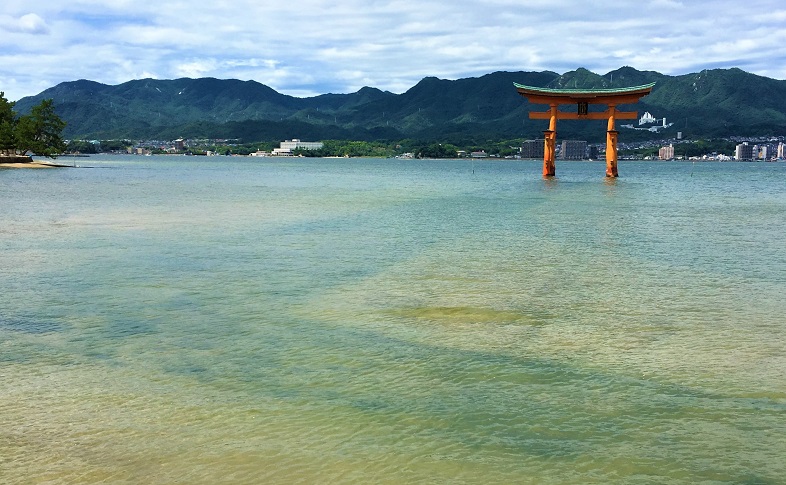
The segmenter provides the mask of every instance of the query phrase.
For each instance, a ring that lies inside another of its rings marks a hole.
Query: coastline
[[[70,167],[67,165],[57,164],[53,162],[32,160],[34,158],[27,156],[20,156],[17,155],[13,156],[0,156],[0,168],[55,168]]]

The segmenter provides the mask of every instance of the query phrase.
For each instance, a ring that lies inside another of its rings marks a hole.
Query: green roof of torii
[[[605,104],[629,104],[638,102],[640,97],[649,95],[655,82],[644,85],[621,88],[589,89],[566,89],[544,88],[513,83],[520,95],[527,98],[529,102],[537,104],[565,104],[582,103]]]
[[[571,88],[566,89],[546,88],[523,85],[514,82],[514,86],[518,89],[523,89],[533,94],[556,95],[568,95],[570,96],[585,95],[591,96],[629,94],[650,90],[656,84],[655,82],[643,85],[630,87],[620,88],[584,89]]]

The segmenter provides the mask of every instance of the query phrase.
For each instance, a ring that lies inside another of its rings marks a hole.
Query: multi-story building
[[[736,145],[735,154],[735,160],[754,160],[754,147],[746,142],[744,143]]]
[[[786,144],[782,143],[781,141],[778,145],[777,150],[777,157],[778,159],[782,159],[786,158],[786,152],[785,154],[786,148]]]
[[[582,160],[587,158],[587,141],[571,140],[563,140],[561,147],[561,158],[567,160]]]
[[[674,152],[675,154],[673,143],[668,146],[664,146],[659,149],[659,160],[670,160],[674,159]]]
[[[315,150],[323,148],[323,142],[304,142],[298,139],[292,139],[280,143],[280,149],[285,150],[293,151],[297,149],[311,150]]]
[[[540,139],[541,140],[526,140],[522,143],[521,152],[521,159],[543,159],[544,155],[544,140]]]

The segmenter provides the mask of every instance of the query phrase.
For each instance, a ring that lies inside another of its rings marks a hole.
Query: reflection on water
[[[424,482],[511,483],[778,483],[785,474],[786,349],[783,338],[786,255],[783,248],[786,171],[783,164],[697,164],[690,178],[674,163],[620,163],[620,179],[605,178],[602,163],[562,163],[558,178],[540,179],[539,162],[463,161],[220,159],[173,157],[93,157],[94,169],[0,172],[0,190],[7,195],[0,218],[0,383],[0,462],[6,483],[322,483],[413,483]]]

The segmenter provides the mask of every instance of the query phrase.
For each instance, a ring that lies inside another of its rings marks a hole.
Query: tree
[[[7,100],[4,95],[4,92],[0,92],[0,153],[7,155],[13,154],[15,147],[15,134],[14,136],[15,120],[16,114],[13,109],[15,103]]]
[[[457,158],[457,147],[449,144],[437,144],[436,143],[421,148],[416,151],[416,156],[419,158]]]
[[[97,149],[95,144],[91,142],[83,140],[72,140],[67,144],[67,149],[70,153],[93,154],[97,153]]]
[[[60,119],[55,112],[52,99],[48,99],[33,107],[30,114],[19,117],[14,131],[16,148],[22,155],[30,151],[37,155],[53,158],[65,151],[66,145],[61,135],[66,123]]]

